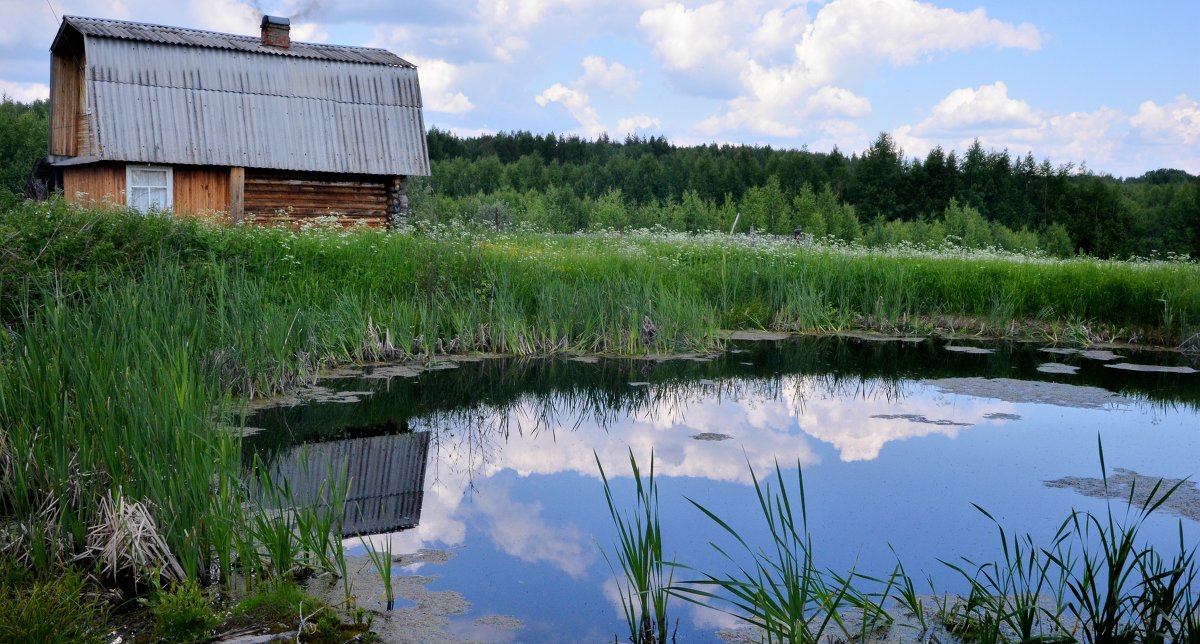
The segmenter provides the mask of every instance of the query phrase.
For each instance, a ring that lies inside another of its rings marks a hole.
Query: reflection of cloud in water
[[[511,500],[507,487],[499,485],[489,485],[478,490],[474,497],[474,505],[487,520],[487,532],[496,546],[508,554],[528,563],[547,562],[574,578],[581,578],[596,554],[595,550],[574,525],[557,526],[549,524],[541,515],[542,507],[540,503],[519,503]]]
[[[851,395],[831,389],[824,377],[797,376],[787,378],[784,387],[784,402],[797,417],[802,430],[813,437],[833,445],[838,450],[840,459],[846,462],[876,459],[887,442],[934,435],[941,435],[954,438],[967,427],[979,424],[1002,421],[1013,408],[1012,404],[975,398],[955,399],[953,403],[941,396],[931,395],[928,389],[914,386],[901,391],[885,387],[871,387],[869,383],[855,381],[856,391]],[[913,422],[912,418],[923,418],[928,422]]]
[[[887,442],[934,435],[955,437],[969,425],[1002,424],[1014,417],[1012,403],[971,397],[946,396],[924,385],[854,379],[835,381],[819,376],[789,376],[759,387],[733,389],[726,383],[682,388],[651,384],[647,403],[628,411],[603,410],[602,419],[590,410],[531,395],[503,411],[484,409],[414,419],[414,429],[433,431],[425,504],[418,528],[388,535],[397,554],[436,544],[455,546],[465,541],[464,496],[474,494],[479,513],[490,521],[486,529],[498,548],[525,561],[547,561],[572,576],[581,575],[593,550],[573,526],[555,526],[539,516],[540,507],[512,502],[505,491],[477,483],[508,470],[522,477],[570,473],[598,480],[594,452],[615,479],[631,476],[627,465],[629,450],[644,465],[653,450],[658,477],[700,477],[715,481],[752,484],[747,463],[757,471],[769,471],[777,459],[809,466],[820,463],[811,443],[812,437],[835,447],[842,461],[874,460]],[[697,441],[693,436],[707,432],[730,435],[733,441]],[[912,422],[918,416],[932,422]]]

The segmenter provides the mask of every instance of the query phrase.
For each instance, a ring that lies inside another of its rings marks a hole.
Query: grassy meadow
[[[633,354],[718,349],[724,329],[761,329],[824,332],[865,328],[905,334],[951,333],[1030,337],[1049,342],[1135,341],[1176,347],[1200,330],[1200,267],[1189,261],[1116,262],[902,245],[880,250],[830,241],[798,244],[783,237],[637,231],[566,234],[426,225],[399,232],[313,228],[308,230],[232,228],[110,209],[85,209],[54,199],[16,206],[0,214],[0,507],[4,514],[1,570],[21,569],[44,581],[69,569],[87,572],[104,583],[144,593],[172,581],[163,597],[196,595],[183,580],[284,579],[303,569],[345,575],[339,540],[332,536],[341,511],[307,510],[287,519],[257,509],[281,506],[250,498],[243,480],[239,437],[222,429],[242,400],[279,393],[311,379],[323,366],[455,352],[491,352],[520,355],[577,352]],[[7,593],[0,605],[0,630],[9,618]]]

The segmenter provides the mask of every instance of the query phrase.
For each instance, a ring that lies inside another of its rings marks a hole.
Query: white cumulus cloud
[[[718,0],[689,8],[676,1],[644,11],[638,25],[655,52],[669,78],[703,96],[725,91],[725,110],[698,123],[697,130],[710,134],[737,132],[787,137],[814,131],[810,118],[862,118],[870,113],[870,101],[854,92],[852,87],[885,65],[896,67],[913,65],[941,53],[987,47],[1038,50],[1043,37],[1034,25],[1006,23],[989,17],[982,8],[967,12],[941,8],[914,0],[834,0],[820,7],[810,21],[804,8],[766,6],[752,0],[734,1]]]
[[[585,73],[578,80],[576,84],[582,87],[598,89],[627,96],[632,95],[638,88],[636,73],[619,62],[609,62],[598,56],[586,56],[581,63]]]
[[[998,82],[976,88],[955,89],[933,108],[931,117],[922,124],[925,129],[957,130],[1002,127],[1013,128],[1036,126],[1042,121],[1026,101],[1009,98],[1006,83]]]
[[[595,137],[606,131],[595,108],[591,106],[589,97],[585,92],[568,87],[560,83],[556,83],[539,94],[535,99],[539,106],[545,107],[551,103],[561,103],[575,120],[579,122],[584,134],[589,137]]]
[[[0,95],[7,97],[17,102],[28,103],[37,100],[48,99],[49,95],[49,86],[41,83],[23,83],[4,80],[0,80]]]
[[[1119,151],[1127,118],[1116,110],[1104,106],[1092,111],[1077,111],[1058,114],[1036,109],[1025,101],[1009,97],[1005,83],[997,82],[976,88],[962,88],[952,91],[932,108],[928,117],[914,124],[901,125],[892,131],[893,138],[909,155],[922,156],[936,146],[963,151],[977,138],[985,149],[1006,150],[1016,154],[1031,152],[1037,157],[1050,159],[1060,163],[1083,163],[1113,172],[1122,162]]]
[[[832,86],[823,86],[809,97],[806,104],[806,115],[835,116],[842,116],[852,118],[860,118],[870,114],[871,108],[869,100],[844,88]]]
[[[1175,143],[1190,145],[1200,144],[1200,102],[1182,93],[1169,103],[1160,106],[1153,101],[1146,101],[1141,104],[1137,113],[1128,120],[1138,134],[1151,141],[1170,144]]]
[[[619,62],[610,62],[599,56],[587,56],[581,62],[583,73],[568,85],[556,82],[536,96],[535,100],[539,106],[546,107],[552,103],[560,103],[579,124],[581,133],[586,137],[595,138],[607,132],[620,136],[639,130],[656,129],[661,127],[661,119],[645,114],[619,118],[615,129],[606,127],[594,105],[588,90],[596,90],[630,97],[637,90],[636,73]]]
[[[618,137],[622,137],[640,130],[661,129],[661,119],[642,114],[619,119],[614,134]]]
[[[463,93],[454,89],[460,73],[459,67],[442,59],[429,59],[407,53],[403,58],[417,65],[424,108],[432,111],[453,114],[463,114],[475,108],[470,99]]]

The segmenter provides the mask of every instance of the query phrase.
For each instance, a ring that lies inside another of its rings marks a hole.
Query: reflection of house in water
[[[344,515],[343,536],[366,535],[414,527],[419,523],[423,500],[423,489],[430,434],[426,432],[406,432],[401,434],[329,440],[301,445],[276,453],[267,465],[270,477],[278,485],[289,484],[295,506],[306,506],[326,503],[330,473],[346,468],[349,484]]]

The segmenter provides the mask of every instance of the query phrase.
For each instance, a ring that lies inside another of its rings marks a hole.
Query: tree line
[[[1135,178],[1117,178],[1043,160],[983,148],[978,140],[963,153],[935,148],[922,159],[910,157],[884,132],[863,152],[850,154],[740,145],[675,146],[662,136],[584,139],[576,136],[517,132],[461,137],[434,127],[427,136],[433,176],[413,181],[410,187],[416,217],[480,219],[498,225],[521,222],[564,232],[591,228],[664,227],[675,230],[731,230],[789,234],[799,228],[809,234],[877,244],[905,241],[938,244],[947,239],[968,246],[997,246],[1016,250],[1038,247],[1063,256],[1081,251],[1101,258],[1174,254],[1200,257],[1200,178],[1176,169],[1157,169]],[[0,207],[39,193],[33,170],[48,150],[48,101],[25,103],[0,98]]]
[[[1200,258],[1200,178],[1180,170],[1162,169],[1124,180],[1063,164],[983,148],[977,140],[962,154],[936,147],[923,158],[907,158],[888,133],[881,133],[862,154],[727,145],[675,146],[663,137],[585,140],[574,136],[518,132],[462,137],[434,128],[428,135],[432,174],[426,188],[432,195],[452,200],[495,195],[501,201],[483,199],[483,218],[500,206],[519,210],[532,194],[547,198],[561,212],[556,228],[568,230],[622,222],[589,222],[579,215],[610,210],[617,200],[634,219],[644,210],[672,211],[655,223],[674,229],[716,229],[717,219],[728,229],[731,213],[742,215],[739,221],[760,231],[787,234],[800,227],[809,232],[883,243],[899,241],[938,242],[947,234],[966,244],[1027,247],[1031,241],[1058,254],[1080,252],[1102,257],[1186,254]]]

